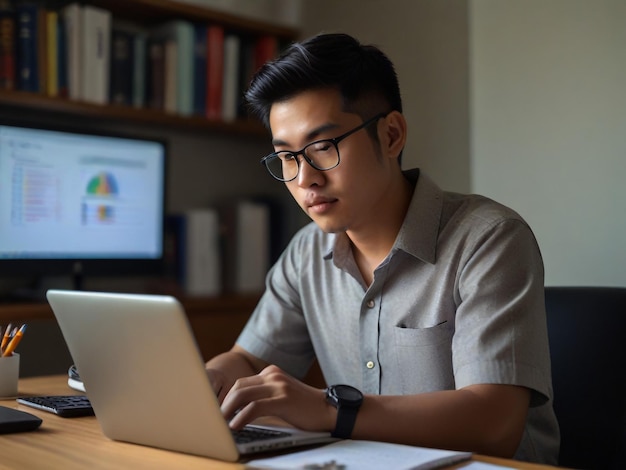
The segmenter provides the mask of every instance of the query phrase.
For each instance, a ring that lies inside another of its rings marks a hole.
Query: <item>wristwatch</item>
[[[337,418],[335,430],[330,434],[334,437],[345,439],[350,439],[358,411],[363,401],[363,394],[357,389],[348,385],[332,385],[326,389],[326,401],[337,409]]]

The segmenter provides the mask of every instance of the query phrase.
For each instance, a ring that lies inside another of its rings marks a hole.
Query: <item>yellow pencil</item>
[[[12,356],[13,352],[21,340],[23,336],[24,332],[26,328],[26,324],[23,324],[17,332],[13,337],[7,346],[2,355],[2,357]]]
[[[0,346],[3,352],[10,337],[10,333],[12,324],[10,323],[9,323],[5,332],[2,339],[1,346]]]

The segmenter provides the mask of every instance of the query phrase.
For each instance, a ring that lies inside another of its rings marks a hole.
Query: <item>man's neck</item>
[[[414,186],[401,174],[393,186],[394,190],[383,201],[380,205],[372,210],[370,222],[360,230],[353,230],[346,232],[352,243],[352,250],[355,261],[366,283],[370,285],[373,280],[374,271],[388,255],[397,237],[407,212],[412,197]]]

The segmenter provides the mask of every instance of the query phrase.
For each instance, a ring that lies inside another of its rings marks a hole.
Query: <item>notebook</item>
[[[219,404],[206,374],[203,361],[182,305],[175,298],[168,296],[56,290],[48,290],[47,297],[84,385],[104,435],[113,440],[123,441],[229,461],[237,461],[241,455],[288,447],[333,441],[329,433],[307,432],[295,429],[264,426],[246,426],[246,433],[267,429],[278,436],[238,444],[220,410]]]

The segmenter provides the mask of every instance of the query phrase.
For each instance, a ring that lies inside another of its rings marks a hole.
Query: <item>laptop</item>
[[[250,442],[238,442],[223,416],[217,399],[206,374],[204,364],[182,305],[172,296],[88,292],[82,291],[48,290],[47,298],[59,325],[104,435],[111,439],[230,461],[237,461],[242,455],[297,446],[331,442],[330,433],[308,432],[295,429],[269,426],[246,426],[242,438]],[[256,435],[261,431],[272,434],[257,441]]]

